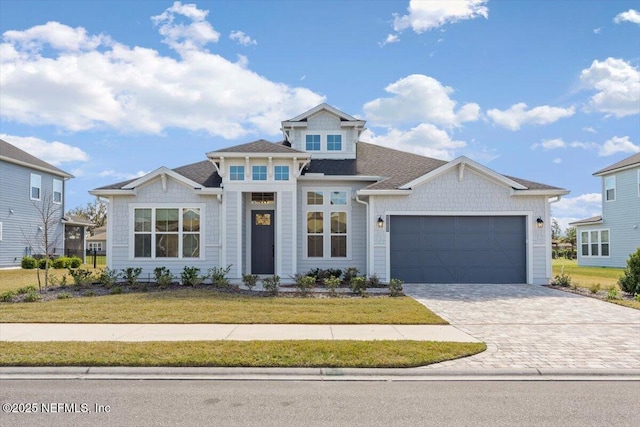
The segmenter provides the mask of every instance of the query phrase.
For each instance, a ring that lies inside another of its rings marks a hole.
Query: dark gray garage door
[[[391,277],[400,279],[408,283],[526,283],[526,246],[525,217],[517,216],[392,216],[390,222],[390,255]]]

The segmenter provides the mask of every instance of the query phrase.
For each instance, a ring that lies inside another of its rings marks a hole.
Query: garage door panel
[[[521,216],[490,217],[486,216],[394,216],[390,219],[391,225],[390,237],[391,267],[391,277],[398,278],[410,283],[526,283],[526,236],[525,217]]]

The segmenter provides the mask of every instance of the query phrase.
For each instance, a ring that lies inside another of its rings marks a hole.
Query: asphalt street
[[[198,426],[321,426],[333,425],[350,426],[411,426],[422,425],[445,426],[637,426],[636,396],[640,393],[640,382],[636,381],[324,381],[272,381],[150,380],[4,380],[0,384],[0,399],[3,411],[0,415],[1,426]]]

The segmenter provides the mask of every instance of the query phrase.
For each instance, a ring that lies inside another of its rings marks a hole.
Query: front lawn
[[[607,289],[614,288],[619,289],[617,283],[619,277],[623,275],[623,268],[589,267],[577,266],[577,260],[557,259],[552,259],[552,266],[553,276],[559,275],[564,269],[564,273],[571,276],[572,282],[578,286],[588,288],[599,284],[602,289]]]
[[[434,314],[421,304],[408,297],[324,298],[262,297],[220,292],[210,289],[183,288],[149,293],[136,293],[77,298],[28,303],[0,303],[0,322],[109,323],[194,323],[327,324],[447,324],[444,320]]]
[[[468,356],[484,351],[487,345],[481,343],[463,343],[408,341],[310,341],[254,341],[248,342],[228,341],[146,342],[139,343],[121,342],[0,342],[0,366],[126,366],[245,367],[337,367],[368,368],[372,367],[395,368],[417,367]]]

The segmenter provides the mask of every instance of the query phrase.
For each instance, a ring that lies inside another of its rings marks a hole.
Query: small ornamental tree
[[[627,266],[624,270],[623,276],[619,278],[618,283],[621,289],[625,292],[634,295],[640,294],[640,246],[635,253],[631,253],[627,261]]]

